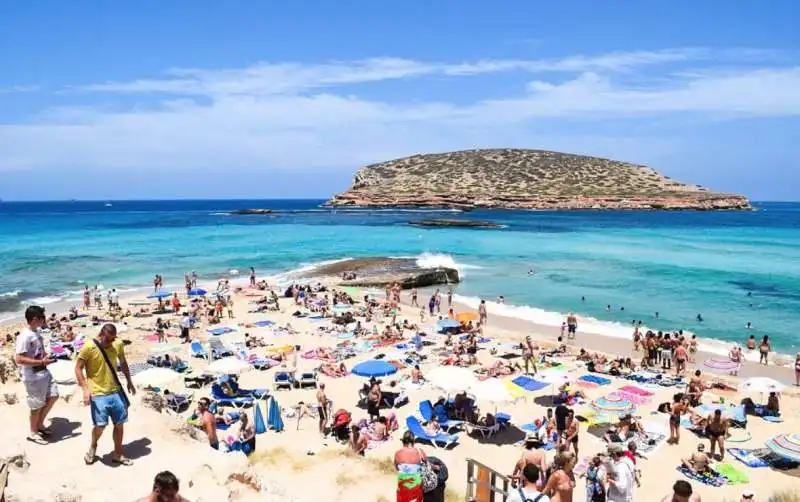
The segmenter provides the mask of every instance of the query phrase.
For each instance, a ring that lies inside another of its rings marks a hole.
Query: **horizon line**
[[[258,198],[254,197],[228,198],[198,197],[179,197],[175,198],[155,198],[133,199],[76,199],[72,198],[56,199],[27,200],[23,199],[13,199],[11,200],[0,198],[0,203],[54,203],[83,202],[100,202],[104,203],[119,202],[183,202],[206,201],[313,201],[325,201],[330,198],[285,197],[277,198]],[[800,203],[800,199],[795,200],[750,200],[751,203]]]

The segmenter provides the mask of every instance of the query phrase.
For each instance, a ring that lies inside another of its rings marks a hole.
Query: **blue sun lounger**
[[[430,400],[426,400],[419,403],[419,410],[421,415],[425,422],[430,422],[435,416],[437,419],[442,429],[449,432],[452,428],[458,428],[463,426],[464,422],[459,420],[451,420],[445,415],[437,414]]]
[[[458,436],[444,433],[441,432],[435,435],[431,435],[426,432],[416,417],[410,416],[406,420],[406,424],[409,431],[414,435],[415,439],[430,442],[434,447],[438,448],[439,444],[443,444],[445,448],[458,444]]]

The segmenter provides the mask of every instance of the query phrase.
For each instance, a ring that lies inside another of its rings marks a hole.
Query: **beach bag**
[[[116,368],[113,367],[106,353],[98,341],[95,338],[93,341],[96,346],[100,352],[106,364],[111,371],[115,383],[119,388],[119,393],[122,400],[127,410],[130,406],[130,401],[119,379]]]
[[[424,492],[430,492],[436,489],[438,485],[438,476],[430,463],[426,460],[421,460],[420,469],[420,473]],[[421,456],[422,458],[422,452],[418,450]]]

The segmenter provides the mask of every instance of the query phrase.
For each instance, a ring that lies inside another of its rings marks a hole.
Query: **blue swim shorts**
[[[94,426],[99,427],[103,427],[108,426],[109,418],[114,425],[120,425],[126,423],[128,416],[128,409],[118,391],[111,394],[91,397],[91,415]]]

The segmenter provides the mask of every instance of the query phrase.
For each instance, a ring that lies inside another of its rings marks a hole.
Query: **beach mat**
[[[724,477],[717,473],[709,473],[699,474],[683,466],[678,466],[677,470],[686,477],[690,479],[709,486],[718,487],[728,484],[728,480]]]
[[[599,386],[603,386],[611,384],[611,380],[607,378],[594,375],[585,375],[578,378],[578,380],[593,383]]]
[[[732,465],[728,463],[717,463],[714,467],[717,472],[728,480],[729,484],[736,485],[749,483],[749,478],[746,473],[738,470]]]
[[[791,470],[800,467],[800,463],[796,462],[777,456],[769,448],[751,449],[729,448],[726,451],[733,457],[749,467],[756,468],[770,467],[779,470]]]

